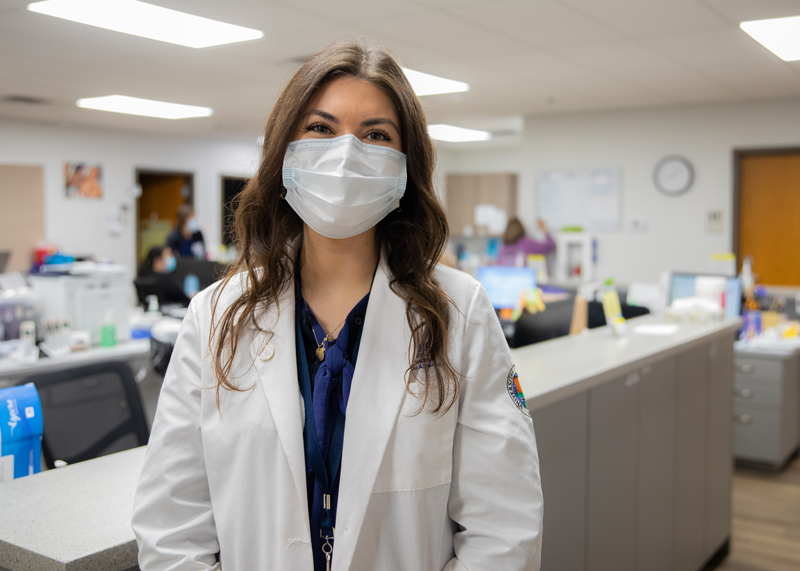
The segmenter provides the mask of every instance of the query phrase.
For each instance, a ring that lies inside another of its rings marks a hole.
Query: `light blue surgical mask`
[[[169,256],[166,261],[166,264],[165,269],[167,273],[171,273],[175,270],[176,266],[176,260],[174,256]]]
[[[352,134],[329,139],[305,139],[289,143],[283,165],[283,183],[286,189],[286,200],[305,223],[318,233],[331,238],[346,238],[357,235],[373,227],[392,211],[399,207],[399,202],[405,191],[407,182],[406,155],[392,148],[364,143]]]
[[[187,230],[193,233],[199,232],[201,229],[199,221],[195,218],[191,218],[186,224]]]

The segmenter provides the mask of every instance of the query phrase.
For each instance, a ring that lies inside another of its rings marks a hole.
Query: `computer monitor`
[[[517,304],[522,290],[536,287],[536,276],[534,268],[503,266],[483,266],[478,269],[478,280],[484,287],[494,308],[499,309],[515,308]]]
[[[695,296],[695,278],[699,275],[711,275],[709,274],[672,273],[670,281],[669,298],[669,305],[676,299],[691,297]],[[714,277],[726,277],[725,312],[725,317],[738,317],[741,312],[742,287],[740,279],[735,277],[721,276],[711,276]]]

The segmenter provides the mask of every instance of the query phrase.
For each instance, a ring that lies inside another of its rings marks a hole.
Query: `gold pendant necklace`
[[[326,334],[321,344],[317,338],[313,323],[312,324],[312,332],[317,346],[315,353],[319,361],[323,361],[325,358],[325,348],[324,344],[326,341],[330,343],[335,340],[332,335],[346,322],[347,316],[330,334]],[[302,292],[306,309],[309,314],[313,315],[305,299],[304,291],[301,290]]]

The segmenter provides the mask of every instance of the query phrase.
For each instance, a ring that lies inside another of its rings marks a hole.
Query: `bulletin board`
[[[537,212],[539,217],[543,218],[552,229],[559,229],[566,226],[580,226],[588,231],[619,230],[621,215],[621,173],[619,168],[603,168],[597,169],[554,170],[539,173],[536,179]]]

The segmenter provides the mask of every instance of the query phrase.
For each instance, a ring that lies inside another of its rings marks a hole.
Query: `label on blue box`
[[[41,452],[41,444],[43,429],[42,411],[37,389],[30,383],[25,385],[0,389],[0,482],[40,472]]]

